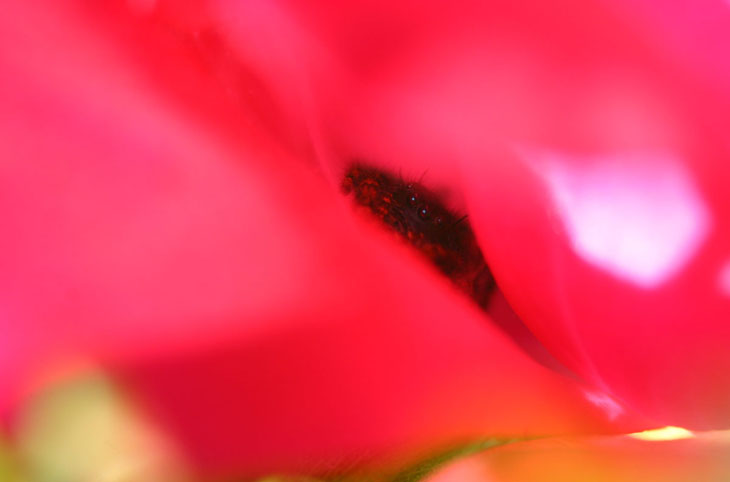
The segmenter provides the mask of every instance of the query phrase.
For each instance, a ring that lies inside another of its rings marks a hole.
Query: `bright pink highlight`
[[[643,153],[630,153],[603,155],[582,158],[560,153],[530,149],[520,149],[520,155],[545,181],[574,251],[588,262],[641,287],[652,288],[668,281],[689,262],[701,246],[711,223],[706,206],[695,188],[693,179],[681,169],[681,162],[659,154]]]

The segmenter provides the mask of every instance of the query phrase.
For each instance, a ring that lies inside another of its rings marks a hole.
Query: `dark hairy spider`
[[[458,217],[443,205],[436,196],[419,182],[408,182],[372,167],[355,162],[346,172],[342,184],[343,191],[347,194],[353,194],[357,204],[366,208],[386,225],[417,249],[481,307],[486,308],[489,298],[495,287],[495,282],[486,264],[466,216]]]

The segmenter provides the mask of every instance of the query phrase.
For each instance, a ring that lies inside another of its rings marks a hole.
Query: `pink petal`
[[[570,86],[570,96],[562,95],[562,88],[550,94],[562,100],[562,109],[549,114],[554,138],[521,137],[505,149],[486,152],[489,162],[475,156],[464,161],[472,218],[500,285],[513,306],[548,348],[571,368],[649,415],[669,424],[700,428],[728,427],[730,390],[730,359],[726,347],[730,339],[726,268],[730,254],[726,248],[730,232],[727,188],[723,185],[730,172],[721,160],[729,155],[725,140],[709,126],[727,124],[727,97],[712,97],[711,90],[699,82],[692,87],[674,79],[664,63],[645,53],[639,67],[636,52],[616,50],[627,58],[619,67],[624,73],[609,83],[599,77],[574,82],[562,63],[555,63],[545,75]],[[574,67],[593,73],[604,67],[599,60],[574,63]],[[584,46],[591,46],[592,37],[581,37]]]
[[[574,371],[650,416],[671,424],[700,428],[728,427],[730,391],[730,337],[729,266],[730,210],[726,184],[730,176],[725,126],[730,125],[727,67],[722,51],[728,40],[730,15],[725,1],[681,2],[669,6],[648,0],[609,3],[568,0],[557,2],[428,2],[418,7],[374,1],[340,7],[330,14],[294,5],[296,24],[320,50],[301,68],[312,83],[317,109],[308,111],[326,124],[321,160],[334,177],[354,157],[418,179],[446,192],[453,207],[468,212],[508,300],[549,349]],[[336,77],[344,88],[328,90],[327,80]],[[230,27],[239,36],[234,15]]]
[[[362,462],[380,466],[418,456],[441,445],[474,437],[627,430],[642,425],[630,412],[603,409],[608,399],[536,364],[416,256],[370,225],[354,220],[336,192],[308,166],[294,128],[272,108],[276,101],[241,98],[238,112],[226,100],[230,77],[255,86],[256,76],[232,63],[219,68],[201,67],[185,36],[178,40],[160,25],[166,17],[137,17],[125,10],[69,9],[50,2],[42,8],[19,2],[10,5],[0,21],[3,44],[15,46],[2,59],[0,90],[2,131],[2,207],[6,233],[0,251],[3,276],[0,409],[11,416],[46,374],[82,360],[102,363],[125,382],[131,393],[178,441],[201,472],[257,474],[272,470],[322,471]]]

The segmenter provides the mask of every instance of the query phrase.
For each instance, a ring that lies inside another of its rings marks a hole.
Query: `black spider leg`
[[[468,218],[468,214],[466,214],[464,215],[453,223],[452,226],[453,227],[457,226]]]
[[[486,309],[489,305],[489,301],[496,287],[496,283],[490,270],[486,264],[479,272],[475,278],[472,285],[473,291],[473,298],[482,309]]]

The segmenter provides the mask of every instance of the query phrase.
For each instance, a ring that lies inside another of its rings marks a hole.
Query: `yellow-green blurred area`
[[[20,482],[20,478],[12,457],[9,446],[4,440],[0,438],[0,481],[6,482]]]
[[[730,431],[695,433],[676,427],[666,428],[622,436],[560,437],[518,441],[492,439],[450,448],[395,470],[358,472],[318,478],[293,475],[264,477],[255,482],[408,482],[412,481],[443,482],[730,482]],[[109,379],[97,373],[57,385],[32,399],[23,413],[14,443],[0,439],[0,482],[198,482],[170,440],[136,409]],[[233,478],[215,482],[241,481],[249,479]]]
[[[64,383],[35,397],[27,406],[21,417],[17,440],[12,455],[16,470],[0,480],[11,480],[39,482],[180,482],[189,480],[182,461],[169,444],[126,400],[120,391],[102,375],[95,374]],[[10,450],[4,452],[10,459]]]

